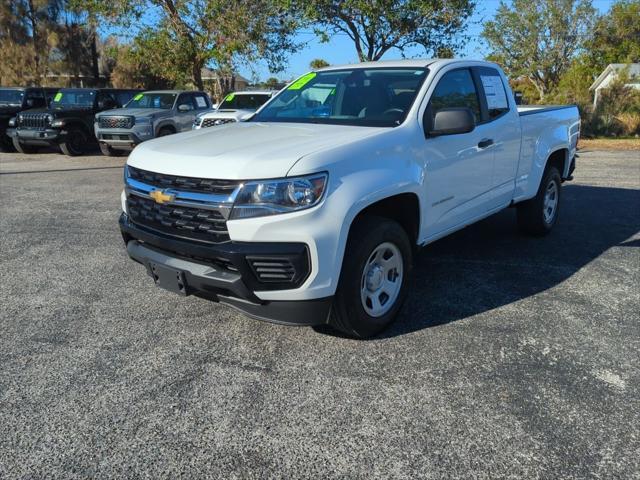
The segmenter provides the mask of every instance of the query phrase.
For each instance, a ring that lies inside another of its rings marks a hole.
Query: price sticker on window
[[[225,97],[225,101],[230,102],[235,98],[235,94],[234,93],[230,93]]]
[[[291,84],[288,88],[288,90],[298,90],[300,89],[310,81],[314,78],[315,78],[317,74],[315,72],[311,72],[301,77]]]
[[[57,102],[59,102],[62,98],[63,94],[60,92],[58,92],[54,97],[54,101]]]
[[[142,95],[144,94],[140,93],[134,96],[134,100],[138,101],[139,100],[144,96]]]

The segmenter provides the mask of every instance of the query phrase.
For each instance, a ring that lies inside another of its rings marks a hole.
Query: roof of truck
[[[204,92],[196,90],[182,90],[175,89],[171,90],[146,90],[142,93],[164,94],[171,94],[190,93],[204,93]]]
[[[438,61],[444,61],[436,58],[434,59],[411,59],[389,60],[373,61],[342,65],[337,65],[326,67],[316,70],[317,71],[357,68],[396,68],[400,67],[411,68],[423,68]],[[458,59],[453,61],[459,61]]]

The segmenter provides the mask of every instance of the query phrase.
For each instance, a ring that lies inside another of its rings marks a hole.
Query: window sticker
[[[500,77],[493,75],[480,75],[487,101],[488,109],[504,109],[508,108],[508,103],[504,88]]]
[[[54,97],[54,101],[57,102],[59,102],[62,98],[63,94],[60,92],[58,92]]]
[[[300,89],[310,81],[317,76],[315,72],[311,72],[301,77],[290,85],[287,90],[298,90]]]
[[[225,99],[225,101],[231,102],[235,97],[235,95],[234,93],[230,93],[230,95],[229,93]]]
[[[195,96],[198,107],[205,107],[207,106],[206,102],[204,98],[200,96]]]
[[[139,100],[144,96],[142,95],[144,94],[140,93],[134,96],[134,100],[138,101]]]

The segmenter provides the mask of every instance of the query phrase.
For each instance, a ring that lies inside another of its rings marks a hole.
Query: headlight
[[[65,120],[63,119],[55,119],[50,122],[50,123],[52,127],[61,127],[65,125]]]
[[[202,124],[203,118],[201,117],[196,117],[193,123],[193,127],[198,127]]]
[[[245,183],[236,197],[230,219],[240,219],[271,215],[291,212],[313,207],[319,203],[323,196],[326,186],[328,176],[325,172],[302,177],[260,181]]]
[[[16,117],[12,117],[8,122],[8,126],[13,127],[15,127],[16,123]]]

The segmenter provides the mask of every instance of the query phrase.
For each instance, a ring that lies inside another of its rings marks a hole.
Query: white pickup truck
[[[392,322],[406,297],[416,249],[515,204],[520,229],[534,235],[546,235],[557,221],[563,181],[572,179],[580,122],[575,106],[517,108],[505,74],[494,64],[481,61],[443,60],[407,60],[332,67],[305,74],[284,89],[249,121],[155,139],[139,145],[127,160],[120,224],[129,256],[145,266],[157,285],[183,295],[193,294],[233,306],[253,317],[285,324],[309,325],[328,324],[349,335],[361,338],[375,335]]]

